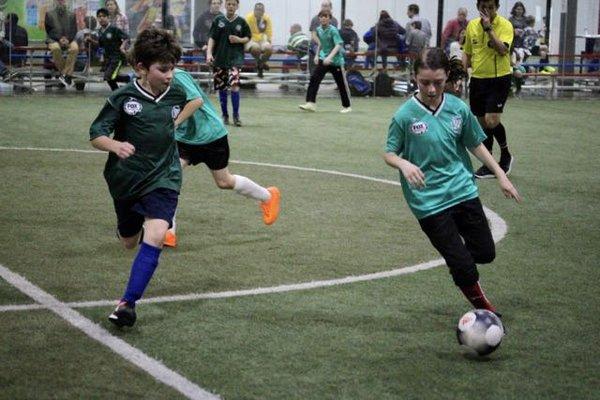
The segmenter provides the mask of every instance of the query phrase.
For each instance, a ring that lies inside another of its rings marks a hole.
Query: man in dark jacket
[[[18,15],[10,12],[6,17],[4,25],[4,38],[0,42],[0,60],[5,63],[19,66],[19,65],[23,64],[26,54],[26,52],[22,50],[15,50],[14,47],[28,46],[28,35],[26,30],[22,27],[18,25]]]
[[[79,49],[77,42],[74,40],[77,33],[77,25],[75,15],[72,11],[68,10],[64,0],[54,0],[55,7],[45,15],[45,31],[46,29],[48,47],[51,52],[54,64],[60,75],[58,78],[64,85],[69,86],[72,84],[72,76]],[[63,51],[67,50],[67,57],[63,59]]]

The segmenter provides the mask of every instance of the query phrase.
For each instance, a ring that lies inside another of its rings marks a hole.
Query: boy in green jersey
[[[186,94],[179,88],[170,86],[174,67],[181,55],[181,49],[174,36],[163,30],[150,28],[138,35],[131,58],[139,78],[116,91],[111,95],[90,128],[90,140],[94,148],[110,152],[103,173],[112,197],[117,218],[117,233],[124,246],[132,250],[142,240],[132,265],[129,280],[124,294],[109,320],[117,326],[132,326],[136,321],[135,305],[144,292],[158,264],[164,236],[171,223],[176,209],[182,178],[176,143],[174,137],[175,120],[186,104]]]
[[[228,89],[231,88],[231,95],[233,111],[233,121],[235,126],[242,126],[239,113],[240,101],[239,85],[240,81],[240,71],[244,61],[244,45],[250,41],[251,35],[250,27],[244,19],[236,14],[239,4],[239,0],[225,0],[226,15],[219,15],[214,19],[210,30],[207,51],[207,63],[213,66],[214,87],[219,93],[224,124],[229,124],[228,101]]]
[[[476,263],[491,263],[495,257],[495,245],[479,197],[468,152],[470,152],[494,172],[503,193],[506,197],[521,201],[520,195],[483,144],[486,137],[476,118],[461,99],[443,92],[449,75],[458,75],[451,68],[459,68],[460,64],[450,62],[442,48],[429,48],[419,55],[413,64],[419,91],[398,109],[390,125],[384,158],[386,163],[401,172],[400,179],[405,199],[431,242],[444,258],[455,283],[474,307],[497,312],[480,287]]]
[[[126,62],[126,52],[125,47],[127,46],[129,39],[128,35],[122,30],[115,26],[110,24],[108,10],[104,8],[99,8],[96,13],[97,19],[100,26],[98,30],[98,39],[96,43],[99,47],[103,49],[103,57],[104,79],[113,91],[119,88],[118,82],[129,82],[129,76],[123,76],[119,75],[120,70]]]
[[[321,10],[318,15],[321,26],[317,28],[316,33],[318,40],[317,52],[314,59],[316,66],[311,76],[306,96],[306,103],[299,106],[301,110],[316,112],[316,99],[320,84],[328,71],[333,75],[341,97],[343,107],[340,112],[345,113],[351,112],[349,91],[344,72],[343,41],[337,28],[330,24],[332,16],[330,11],[326,10]]]
[[[263,222],[267,225],[273,224],[278,217],[280,202],[280,193],[277,187],[264,188],[244,176],[231,174],[228,168],[229,157],[230,153],[226,129],[209,99],[190,74],[186,71],[176,68],[172,85],[181,88],[186,94],[188,102],[175,121],[176,130],[175,135],[178,145],[180,161],[183,168],[203,163],[209,168],[217,186],[222,189],[231,189],[239,194],[259,201],[263,216]],[[176,247],[175,220],[173,226],[168,230],[163,244],[170,247]]]

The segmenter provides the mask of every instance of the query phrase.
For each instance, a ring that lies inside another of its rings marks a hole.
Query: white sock
[[[246,197],[252,198],[260,201],[264,201],[269,200],[271,196],[269,191],[265,188],[257,184],[253,181],[243,176],[238,175],[234,175],[235,181],[233,190],[237,193]]]
[[[176,218],[177,210],[176,210],[172,220],[172,226],[169,230],[174,234],[176,233]]]

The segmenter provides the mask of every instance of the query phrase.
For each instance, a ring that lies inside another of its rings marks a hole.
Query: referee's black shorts
[[[476,78],[472,77],[470,81],[470,91],[469,95],[470,107],[474,115],[481,117],[488,113],[502,113],[510,90],[511,82],[511,75],[509,74],[504,76],[495,78]]]

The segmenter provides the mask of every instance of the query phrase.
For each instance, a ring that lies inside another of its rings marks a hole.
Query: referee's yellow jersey
[[[501,77],[512,73],[510,58],[510,52],[502,56],[493,48],[488,45],[490,38],[488,34],[484,31],[481,22],[481,18],[477,18],[470,21],[467,26],[465,41],[463,48],[464,53],[471,56],[472,76],[476,78],[490,78]],[[492,23],[492,28],[499,40],[506,44],[509,50],[513,40],[514,34],[513,26],[509,20],[497,14]]]

